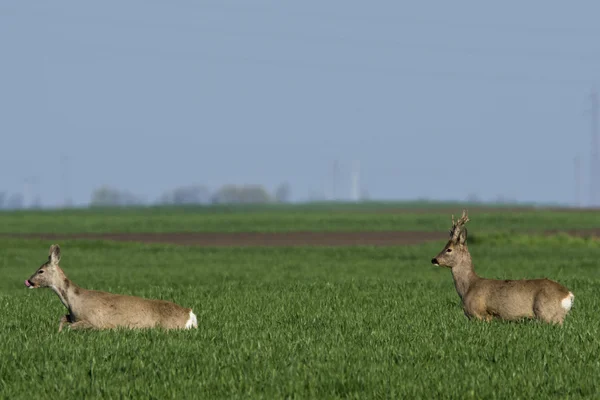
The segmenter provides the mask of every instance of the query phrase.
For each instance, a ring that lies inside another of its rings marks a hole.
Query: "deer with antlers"
[[[548,279],[498,280],[481,278],[475,273],[471,256],[467,246],[467,230],[465,225],[469,220],[465,209],[461,217],[456,223],[452,215],[452,227],[450,231],[450,239],[440,253],[431,260],[432,264],[451,269],[455,287],[461,300],[465,315],[470,319],[474,318],[487,321],[497,318],[504,320],[517,320],[527,318],[538,319],[545,322],[562,325],[565,318],[572,306],[574,298],[573,293],[559,283]]]

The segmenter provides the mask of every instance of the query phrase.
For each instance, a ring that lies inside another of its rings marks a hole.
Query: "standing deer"
[[[197,328],[197,319],[191,308],[184,308],[171,302],[160,300],[154,300],[93,290],[87,290],[79,287],[67,278],[64,272],[59,266],[61,255],[60,247],[55,244],[50,247],[48,261],[41,266],[29,279],[25,280],[25,285],[31,289],[49,287],[56,293],[69,313],[61,318],[58,330],[60,333],[65,323],[72,329],[111,329],[119,327],[132,328],[144,328],[161,327],[165,329],[184,329]]]
[[[481,278],[475,273],[471,256],[467,247],[467,231],[464,225],[470,220],[465,209],[461,217],[456,223],[452,215],[452,227],[450,231],[450,239],[440,253],[431,260],[432,264],[443,267],[451,268],[455,286],[462,303],[465,314],[469,319],[474,318],[481,320],[489,321],[494,317],[505,320],[516,320],[524,318],[536,318],[545,322],[562,324],[573,303],[574,297],[573,293],[557,282],[547,279],[511,280],[497,280]]]

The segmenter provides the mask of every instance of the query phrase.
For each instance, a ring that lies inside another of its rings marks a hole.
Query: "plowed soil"
[[[123,241],[150,243],[164,243],[181,245],[226,247],[231,246],[342,246],[362,245],[383,246],[409,245],[423,243],[428,241],[447,240],[447,232],[409,232],[389,231],[387,232],[297,232],[275,233],[133,233],[83,234],[38,234],[16,235],[1,235],[5,236],[51,240],[79,239]],[[592,230],[577,230],[561,231],[576,236],[591,236],[600,237],[600,229]],[[560,231],[555,230],[546,232],[548,234],[554,234]]]
[[[428,241],[443,239],[447,238],[447,232],[299,232],[289,232],[287,233],[148,233],[119,233],[97,234],[40,234],[10,235],[13,237],[32,238],[48,240],[80,239],[97,240],[130,241],[148,243],[165,243],[181,245],[210,246],[226,247],[231,246],[335,246],[364,245],[387,246],[416,244]]]

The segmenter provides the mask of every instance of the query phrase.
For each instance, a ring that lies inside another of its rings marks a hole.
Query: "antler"
[[[460,219],[456,222],[455,223],[454,216],[453,214],[452,217],[452,221],[453,225],[450,231],[450,236],[453,241],[457,241],[461,231],[463,227],[469,220],[468,216],[467,215],[467,211],[463,209],[462,215]]]

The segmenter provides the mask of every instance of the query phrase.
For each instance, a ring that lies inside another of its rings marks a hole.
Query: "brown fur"
[[[562,307],[562,300],[570,298],[571,305],[574,297],[569,290],[557,282],[547,279],[509,280],[497,280],[481,278],[475,273],[471,256],[467,247],[467,231],[464,226],[469,220],[465,210],[461,218],[457,223],[452,217],[453,225],[450,231],[450,239],[443,249],[431,262],[436,265],[451,268],[455,286],[462,303],[465,314],[468,318],[475,318],[488,321],[494,318],[506,320],[516,320],[524,318],[535,318],[550,323],[562,324],[569,310]]]
[[[68,309],[69,313],[60,319],[59,328],[59,333],[65,324],[70,325],[71,329],[89,328],[94,329],[111,329],[119,327],[132,328],[144,328],[161,327],[165,329],[184,329],[190,317],[191,308],[185,308],[168,301],[148,299],[99,291],[83,289],[68,279],[59,265],[60,257],[60,249],[58,245],[51,245],[48,262],[44,263],[26,282],[34,288],[49,287],[57,294],[64,306]]]

